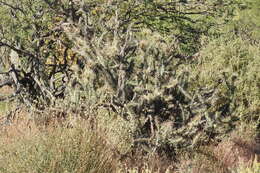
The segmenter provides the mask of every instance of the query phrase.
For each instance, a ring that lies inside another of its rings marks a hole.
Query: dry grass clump
[[[219,144],[203,147],[190,153],[184,155],[180,161],[179,165],[177,167],[178,172],[204,173],[210,172],[215,173],[254,173],[259,172],[260,166],[259,162],[260,154],[258,150],[260,148],[254,139],[255,131],[251,128],[242,128],[244,129],[239,129],[221,142]]]
[[[27,117],[26,112],[22,110],[16,116],[11,125],[1,127],[0,142],[0,172],[6,173],[13,172],[35,172],[39,173],[54,172],[73,172],[77,173],[94,172],[100,173],[104,172],[114,172],[121,173],[128,172],[135,173],[139,172],[154,173],[152,172],[160,173],[169,172],[173,170],[174,163],[165,157],[160,156],[156,154],[145,155],[142,151],[131,152],[130,148],[126,149],[124,146],[130,139],[122,139],[125,133],[123,128],[115,129],[107,128],[108,124],[113,125],[110,119],[100,119],[95,120],[94,125],[89,120],[82,120],[77,122],[75,126],[71,127],[63,126],[57,126],[55,117],[48,126],[39,126],[38,122],[25,118],[20,117]],[[122,120],[117,120],[113,119],[120,124]],[[125,140],[120,143],[119,140]],[[122,132],[121,136],[118,131]],[[110,136],[112,135],[119,135],[117,136]]]
[[[31,173],[35,172],[40,173],[63,172],[61,173],[68,172],[82,173],[89,172],[115,172],[117,165],[117,160],[114,156],[109,147],[108,148],[103,140],[102,132],[91,132],[86,123],[72,129],[64,128],[47,128],[44,130],[39,131],[36,126],[30,125],[26,122],[20,122],[18,128],[15,124],[9,127],[7,127],[5,133],[2,133],[0,140],[0,172],[6,173],[17,172],[29,172]]]
[[[245,166],[245,164],[241,164],[237,169],[232,172],[235,173],[259,173],[260,171],[260,162],[256,159],[251,163],[249,164],[251,165],[246,164]]]
[[[4,86],[0,88],[0,94],[3,95],[9,95],[13,93],[14,91],[15,90],[11,87],[7,86]]]
[[[254,158],[256,154],[255,151],[256,144],[252,143],[247,142],[249,141],[244,141],[240,138],[236,138],[231,140],[225,141],[223,142],[218,145],[215,150],[217,158],[227,167],[234,167],[238,166],[241,162],[245,164],[247,163],[249,164]]]
[[[92,172],[111,172],[122,173],[126,172],[133,173],[168,173],[172,172],[183,173],[205,173],[209,172],[216,173],[259,173],[259,161],[257,157],[259,147],[254,140],[255,130],[251,128],[242,128],[233,133],[217,145],[206,146],[176,155],[174,159],[169,158],[161,153],[146,153],[140,149],[131,147],[131,135],[126,133],[131,128],[126,125],[123,120],[119,118],[106,116],[102,117],[96,116],[95,122],[87,120],[82,120],[78,121],[71,127],[57,125],[56,119],[53,119],[54,123],[50,123],[48,126],[40,127],[33,121],[22,117],[28,117],[26,110],[21,110],[10,126],[2,126],[0,136],[0,172],[6,173],[13,172],[40,172],[75,172],[79,173]],[[116,129],[115,121],[119,124]],[[103,116],[105,111],[102,111]]]
[[[177,167],[177,171],[175,172],[181,173],[185,172],[186,173],[209,173],[207,172],[214,173],[229,173],[228,169],[215,157],[212,151],[213,150],[212,147],[202,147],[201,149],[194,151],[190,153],[185,153],[181,158]]]
[[[168,158],[164,155],[156,153],[151,153],[147,155],[144,154],[143,151],[139,150],[137,150],[129,154],[122,157],[121,158],[122,166],[121,166],[123,171],[124,169],[126,173],[127,171],[135,173],[138,173],[136,172],[145,173],[158,173],[173,172],[176,167],[176,162],[172,159]]]
[[[252,166],[253,162],[256,161],[260,161],[260,154],[259,152],[260,144],[255,141],[255,134],[254,130],[248,128],[243,130],[245,131],[241,132],[233,132],[228,140],[226,140],[218,144],[214,149],[214,154],[219,161],[221,161],[224,166],[229,168],[231,169],[235,169],[243,165],[244,167],[248,167]]]

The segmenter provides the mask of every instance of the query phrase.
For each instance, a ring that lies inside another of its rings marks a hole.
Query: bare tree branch
[[[21,8],[17,7],[16,7],[1,0],[0,2],[0,6],[1,4],[7,6],[12,9],[16,11],[17,10],[23,13],[24,15],[25,13]]]

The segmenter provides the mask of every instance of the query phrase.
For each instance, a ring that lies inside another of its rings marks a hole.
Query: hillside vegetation
[[[260,16],[260,0],[254,0],[137,0],[0,0],[0,112],[1,116],[0,127],[0,172],[43,172],[83,172],[177,172],[198,173],[202,172],[231,173],[258,173],[260,169]]]

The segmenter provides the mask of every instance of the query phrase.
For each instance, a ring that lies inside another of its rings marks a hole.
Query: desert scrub
[[[251,164],[250,166],[242,164],[236,169],[231,172],[233,173],[258,173],[260,170],[260,164],[257,160],[256,158]]]
[[[133,136],[135,131],[137,127],[137,125],[134,120],[130,121],[130,122],[126,120],[114,113],[103,109],[99,109],[97,116],[97,121],[99,128],[103,129],[107,136],[106,141],[113,149],[117,150],[117,152],[121,154],[125,154],[131,151],[133,146],[134,137]]]
[[[209,41],[205,47],[201,49],[201,57],[193,63],[185,67],[191,73],[190,82],[193,85],[190,85],[191,90],[195,90],[200,86],[209,87],[207,88],[216,87],[219,91],[219,95],[223,95],[226,99],[220,100],[216,100],[220,106],[229,102],[229,107],[227,112],[245,120],[252,120],[257,121],[259,118],[260,92],[259,94],[260,87],[259,83],[260,79],[259,71],[260,61],[260,50],[258,44],[250,44],[249,41],[233,35],[230,35]]]
[[[183,172],[202,173],[206,173],[210,172],[215,173],[241,173],[243,172],[248,173],[252,173],[259,172],[259,145],[254,138],[256,134],[256,131],[252,124],[252,126],[243,124],[237,127],[232,133],[226,134],[226,137],[223,137],[221,142],[200,147],[190,152],[179,153],[178,157],[179,161],[176,167],[177,167],[176,171],[181,173]]]
[[[111,152],[102,139],[97,133],[91,133],[86,127],[70,129],[58,128],[37,133],[29,132],[28,130],[29,135],[22,134],[25,137],[19,137],[21,134],[17,134],[14,141],[6,145],[4,141],[5,140],[2,136],[0,146],[0,171],[4,173],[19,172],[36,172],[41,173],[73,172],[77,173],[94,172],[114,172],[116,163]]]
[[[217,138],[221,139],[228,132],[234,129],[235,120],[252,120],[257,121],[259,117],[259,76],[257,72],[259,64],[259,50],[257,44],[235,34],[235,30],[226,35],[216,30],[216,34],[211,34],[208,29],[218,27],[219,23],[213,22],[227,13],[227,17],[231,18],[233,9],[229,9],[226,4],[233,1],[227,0],[215,4],[199,2],[194,9],[194,3],[186,2],[187,4],[156,1],[96,1],[90,0],[73,2],[66,0],[61,2],[37,1],[33,7],[24,4],[27,0],[19,2],[28,15],[17,12],[17,18],[3,15],[2,27],[9,23],[5,28],[6,32],[13,28],[12,32],[3,35],[0,44],[18,53],[28,64],[22,65],[21,81],[28,81],[20,84],[26,97],[20,94],[21,101],[31,108],[33,104],[40,113],[39,122],[44,121],[53,114],[47,112],[53,108],[56,115],[66,119],[77,117],[90,118],[98,116],[99,120],[98,127],[107,127],[105,123],[110,125],[107,132],[109,137],[106,142],[124,153],[131,147],[134,140],[134,148],[144,147],[146,151],[166,152],[172,158],[179,149],[193,149],[201,145],[205,145]],[[82,57],[82,63],[77,63],[78,69],[73,67],[69,61],[77,60],[76,55]],[[21,26],[39,26],[39,28],[21,27],[14,28],[21,20]],[[19,50],[11,46],[19,43],[23,50]],[[116,119],[110,119],[111,115],[121,117],[123,121]],[[41,9],[43,14],[39,16],[33,14]],[[52,21],[53,17],[59,17],[58,22]],[[18,39],[12,42],[15,32]],[[4,5],[3,11],[8,10],[9,6]],[[58,135],[59,143],[63,140]],[[177,8],[182,11],[172,10]],[[206,37],[205,42],[201,37]],[[60,104],[61,108],[55,108]],[[36,17],[34,21],[30,19]]]

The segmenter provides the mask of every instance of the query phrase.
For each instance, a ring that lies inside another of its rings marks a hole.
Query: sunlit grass
[[[0,116],[5,114],[10,108],[10,104],[6,102],[0,102]]]
[[[64,128],[47,129],[43,131],[39,131],[31,126],[26,128],[21,131],[15,127],[9,127],[8,132],[0,137],[0,172],[6,173],[17,172],[21,172],[54,173],[58,172],[81,173],[89,172],[112,173],[116,168],[116,160],[110,150],[106,145],[104,140],[102,138],[102,134],[98,132],[92,133],[86,126],[78,127],[72,129]]]

